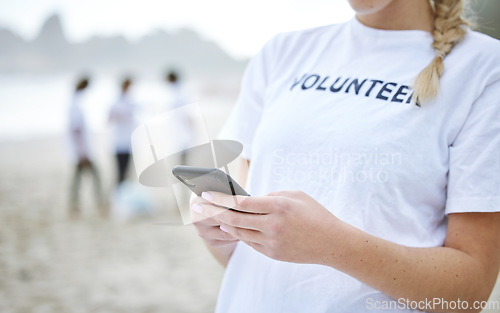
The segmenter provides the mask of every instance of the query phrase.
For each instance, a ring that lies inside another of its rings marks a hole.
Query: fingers
[[[220,214],[228,212],[228,209],[217,206],[211,203],[194,203],[191,207],[191,209],[193,213],[205,218],[211,218],[216,216]]]
[[[254,230],[236,227],[224,224],[223,223],[220,227],[221,231],[222,231],[237,239],[242,241],[246,243],[249,242],[257,244],[260,244],[264,242],[264,236],[262,232]]]
[[[276,204],[282,203],[285,197],[253,197],[247,196],[233,195],[229,195],[222,193],[210,191],[211,192],[203,192],[202,195],[203,199],[212,203],[219,206],[226,207],[234,209],[238,211],[250,213],[267,214],[272,213],[275,208]]]
[[[218,225],[216,226],[201,226],[197,227],[198,235],[206,241],[210,243],[214,243],[214,241],[228,241],[233,242],[239,240],[230,234],[221,230],[219,226]]]
[[[223,207],[232,208],[240,211],[244,211],[241,205],[245,200],[249,196],[245,196],[235,195],[237,196],[216,192],[203,192],[202,197],[204,200]]]
[[[190,205],[196,204],[211,203],[203,198],[195,195],[195,194],[192,195],[190,199]]]
[[[201,209],[200,206],[210,204],[211,206],[211,203],[200,197],[196,196],[190,198],[190,211],[193,224],[194,223],[200,223],[212,226],[218,226],[219,222],[213,219],[212,219],[210,215],[204,215],[199,213]],[[216,214],[215,212],[211,214]]]
[[[240,212],[223,208],[213,204],[197,204],[192,207],[194,212],[198,214],[207,218],[211,218],[219,223],[240,228],[250,229],[255,230],[261,230],[267,220],[266,217],[268,215],[249,214],[244,212]]]
[[[193,224],[195,224],[195,226],[199,225],[214,226],[219,226],[220,224],[221,223],[213,218],[207,217],[198,213],[191,211],[191,216]]]

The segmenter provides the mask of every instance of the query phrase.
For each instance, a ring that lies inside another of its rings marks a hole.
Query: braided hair
[[[414,94],[418,106],[423,101],[430,100],[437,95],[439,88],[439,81],[444,71],[443,59],[450,53],[454,46],[462,40],[467,32],[466,27],[470,24],[463,16],[463,0],[431,0],[434,11],[434,27],[432,34],[434,40],[432,45],[436,52],[435,57],[427,67],[423,69],[415,79],[414,88]]]

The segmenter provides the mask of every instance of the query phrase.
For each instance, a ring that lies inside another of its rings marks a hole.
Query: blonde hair
[[[431,0],[434,13],[434,27],[432,33],[434,40],[432,45],[436,51],[436,55],[429,65],[421,71],[415,79],[414,88],[414,97],[418,106],[424,101],[430,100],[437,95],[439,88],[439,82],[444,70],[443,60],[451,51],[455,45],[463,39],[467,31],[465,26],[469,26],[469,22],[464,17],[464,0]]]

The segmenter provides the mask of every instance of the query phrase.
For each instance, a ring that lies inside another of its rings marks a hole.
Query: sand
[[[0,144],[0,312],[135,312],[212,312],[224,269],[213,260],[191,226],[154,224],[164,218],[166,212],[123,222],[100,218],[92,201],[84,201],[81,218],[73,221],[67,217],[68,199],[68,184],[71,172],[71,165],[66,158],[62,139],[51,139],[26,142]],[[111,158],[100,162],[101,171],[107,192],[112,190],[114,174],[111,170]],[[86,197],[93,201],[89,186],[90,181],[86,180]]]

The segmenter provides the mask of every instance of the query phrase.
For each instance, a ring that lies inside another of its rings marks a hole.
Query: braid
[[[462,40],[466,33],[465,26],[469,23],[462,17],[463,7],[463,0],[434,0],[434,28],[432,32],[434,40],[432,46],[435,48],[436,54],[434,58],[428,66],[420,72],[415,81],[414,88],[414,96],[417,101],[417,105],[423,101],[432,99],[437,95],[439,88],[439,81],[444,71],[443,59],[448,55],[456,44]]]

